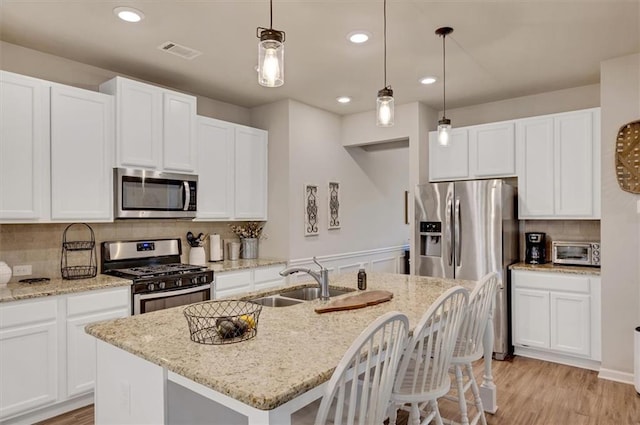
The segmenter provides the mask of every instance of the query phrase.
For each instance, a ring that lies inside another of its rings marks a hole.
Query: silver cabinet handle
[[[446,222],[445,222],[447,246],[447,251],[448,263],[450,267],[453,263],[453,249],[452,245],[453,231],[453,218],[452,203],[451,199],[448,199],[447,202],[446,214],[445,218]]]
[[[460,199],[456,197],[455,206],[455,238],[454,242],[456,254],[456,266],[461,266],[461,218],[460,203]]]

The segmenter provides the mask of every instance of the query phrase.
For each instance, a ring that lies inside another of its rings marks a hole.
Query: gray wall
[[[602,218],[601,223],[602,237],[601,241],[602,255],[602,368],[627,373],[633,373],[633,328],[640,325],[640,263],[639,209],[640,195],[623,192],[618,185],[614,168],[615,142],[617,133],[622,125],[640,118],[640,54],[636,54],[601,62],[601,98],[602,118],[601,122],[602,182]]]

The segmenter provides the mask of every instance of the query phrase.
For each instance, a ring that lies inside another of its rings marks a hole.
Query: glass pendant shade
[[[449,146],[451,137],[451,120],[444,118],[438,122],[437,133],[438,131],[438,143],[442,146]]]
[[[265,30],[261,33],[258,48],[259,52],[258,65],[258,81],[261,86],[270,87],[278,87],[284,85],[284,52],[283,33],[276,30]]]
[[[378,92],[376,107],[377,126],[386,127],[393,126],[394,122],[394,104],[393,91],[389,88],[384,88]]]

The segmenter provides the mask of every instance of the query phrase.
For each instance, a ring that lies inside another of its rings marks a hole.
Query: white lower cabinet
[[[59,342],[57,321],[58,313],[58,303],[56,299],[10,303],[0,306],[0,420],[53,402],[58,399],[58,346]]]
[[[512,307],[513,341],[516,354],[593,368],[597,363],[582,362],[581,359],[596,362],[601,361],[600,288],[600,276],[513,270],[512,275]],[[571,359],[576,358],[575,364]]]
[[[240,295],[250,292],[258,291],[274,287],[285,285],[285,278],[279,275],[279,272],[285,268],[285,264],[278,264],[269,266],[225,272],[219,272],[214,274],[215,280],[213,284],[214,288],[214,299],[223,298]]]
[[[4,303],[0,304],[0,389],[0,422],[14,419],[20,423],[30,423],[47,417],[46,410],[50,409],[53,415],[79,407],[73,404],[79,397],[89,395],[93,391],[95,379],[95,360],[96,340],[84,332],[84,326],[92,322],[128,316],[130,312],[130,287],[120,287],[94,291]]]

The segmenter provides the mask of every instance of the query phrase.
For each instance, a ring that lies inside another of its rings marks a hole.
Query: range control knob
[[[152,282],[147,284],[147,290],[150,291],[154,291],[156,288],[156,284]]]
[[[190,278],[190,282],[193,284],[197,284],[198,282],[198,276],[194,276]]]
[[[175,282],[175,287],[181,287],[182,285],[182,279],[177,279]]]
[[[158,285],[159,289],[165,289],[166,285],[166,282],[162,281],[158,283]]]

